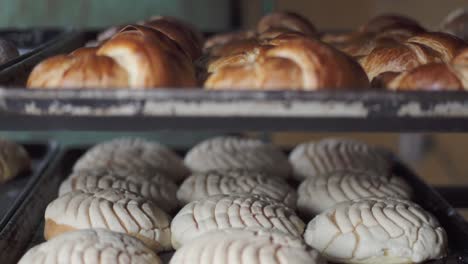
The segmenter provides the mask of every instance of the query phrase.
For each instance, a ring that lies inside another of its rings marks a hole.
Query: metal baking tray
[[[30,225],[35,219],[35,214],[42,214],[46,206],[38,203],[36,195],[39,186],[43,184],[47,184],[48,180],[44,173],[58,152],[58,144],[54,142],[47,142],[43,143],[37,142],[24,142],[22,144],[29,154],[32,160],[32,170],[29,172],[25,172],[10,181],[0,185],[0,250],[4,252],[9,252],[8,248],[15,245],[16,242],[21,239],[22,232],[34,232]],[[38,197],[47,197],[47,194],[43,193]],[[9,256],[4,256],[6,260]]]
[[[284,131],[409,132],[468,132],[468,92],[416,92],[366,91],[349,91],[333,92],[329,91],[311,92],[283,91],[208,91],[200,89],[107,90],[86,89],[78,90],[47,90],[5,89],[0,88],[0,119],[6,122],[0,122],[0,129],[25,130],[23,129],[39,130],[50,129],[143,131],[169,129],[207,130],[230,131]]]
[[[0,87],[0,129],[21,130],[44,130],[48,129],[144,131],[163,129],[190,129],[228,131],[315,131],[440,132],[468,131],[468,92],[397,92],[378,90],[317,91],[313,92],[293,91],[208,91],[200,87],[194,89],[174,88],[166,88],[141,90],[119,89],[97,89],[31,90],[25,89],[26,78],[34,65],[44,58],[60,53],[68,52],[84,45],[87,41],[95,38],[97,31],[69,32],[59,41],[29,59],[16,64],[0,72],[0,84],[7,84]]]
[[[30,72],[35,65],[44,59],[51,56],[63,53],[67,53],[85,44],[86,34],[74,30],[56,29],[19,29],[17,30],[0,30],[0,37],[10,40],[17,45],[20,52],[20,56],[0,66],[0,84],[5,87],[14,86],[24,86]]]
[[[446,230],[449,238],[450,254],[446,259],[428,262],[434,264],[445,263],[449,264],[462,263],[468,263],[468,223],[457,212],[453,207],[444,200],[433,188],[428,185],[402,163],[396,161],[394,172],[403,177],[412,185],[415,191],[415,201],[435,215]],[[57,195],[59,184],[68,176],[75,161],[83,154],[86,149],[85,147],[73,147],[62,152],[61,156],[48,173],[50,178],[48,182],[42,182],[42,186],[38,187],[46,196],[37,198],[42,199],[41,204],[47,204]],[[15,245],[10,248],[10,251],[5,252],[0,250],[0,258],[4,259],[7,254],[10,261],[5,263],[13,263],[25,253],[27,249],[44,241],[43,236],[43,211],[41,217],[35,217],[35,221],[27,222],[36,229],[29,228],[25,229],[17,225],[18,236],[22,240],[17,240]],[[161,257],[168,262],[174,252],[161,253]],[[30,215],[24,210],[22,218],[26,218]],[[177,151],[180,154],[184,154],[185,150]],[[292,182],[292,186],[298,184]]]

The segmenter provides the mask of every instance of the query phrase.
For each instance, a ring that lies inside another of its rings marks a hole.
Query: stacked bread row
[[[33,88],[138,88],[161,87],[189,87],[196,86],[197,82],[193,61],[200,57],[202,41],[201,34],[191,26],[174,18],[166,17],[155,17],[136,25],[129,25],[111,35],[109,39],[101,36],[99,46],[81,48],[67,55],[60,55],[47,59],[36,66],[29,77],[27,86]]]
[[[293,150],[289,158],[277,147],[252,139],[229,137],[218,137],[201,142],[188,152],[183,161],[172,151],[161,144],[140,139],[119,139],[97,145],[85,153],[76,163],[71,174],[61,185],[58,198],[50,203],[45,212],[44,238],[48,241],[31,249],[19,263],[81,263],[92,264],[115,263],[161,263],[157,253],[176,249],[170,263],[210,264],[231,263],[285,264],[290,263],[325,263],[326,259],[338,263],[418,263],[443,257],[446,253],[447,241],[445,232],[433,215],[411,201],[413,195],[412,188],[403,178],[392,174],[392,155],[386,151],[358,142],[341,139],[329,139],[301,144]],[[301,182],[297,190],[290,183]]]
[[[102,33],[92,47],[79,49],[68,55],[61,55],[47,59],[34,68],[28,80],[28,88],[125,88],[192,87],[203,84],[206,89],[221,90],[239,89],[252,90],[281,90],[286,89],[303,90],[376,88],[385,88],[393,90],[454,90],[466,88],[467,63],[465,59],[468,53],[466,42],[452,34],[464,35],[463,26],[468,23],[466,12],[450,16],[441,29],[448,33],[430,31],[411,18],[397,15],[380,15],[370,20],[355,31],[337,34],[319,34],[313,24],[305,18],[290,12],[276,12],[262,17],[255,29],[217,35],[205,41],[194,27],[178,19],[167,17],[155,17],[135,25],[114,27]]]
[[[449,90],[464,89],[467,64],[465,58],[468,53],[467,45],[465,41],[451,34],[440,32],[430,32],[413,20],[405,17],[392,15],[383,15],[369,21],[354,32],[342,34],[330,34],[323,36],[323,40],[333,45],[358,60],[372,82],[374,87],[395,90],[418,90],[422,89],[433,90]]]

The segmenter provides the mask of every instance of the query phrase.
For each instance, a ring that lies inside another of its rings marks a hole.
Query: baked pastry
[[[405,91],[418,90],[427,90],[431,91],[438,90],[464,90],[468,89],[468,49],[464,49],[449,63],[434,63],[423,65],[402,73],[396,76],[386,83],[385,87],[391,90],[401,90]]]
[[[20,174],[20,173],[31,169],[31,161],[28,153],[23,146],[10,141],[4,139],[0,139],[0,183],[8,181],[14,178]]]
[[[139,138],[119,138],[96,145],[87,151],[83,156],[79,158],[73,168],[73,171],[103,168],[109,168],[117,171],[122,170],[144,175],[152,176],[159,173],[167,175],[175,182],[182,181],[185,177],[189,175],[189,171],[185,166],[180,158],[170,149],[156,142],[151,141]]]
[[[174,218],[171,224],[172,236],[172,245],[176,249],[193,239],[202,235],[210,231],[237,228],[262,228],[284,232],[293,236],[300,237],[304,230],[305,225],[292,209],[288,208],[282,203],[264,196],[252,195],[216,195],[200,200],[192,202],[183,207]]]
[[[237,47],[242,47],[242,43],[248,43],[251,41],[257,46],[256,36],[256,32],[248,30],[245,31],[238,31],[221,34],[217,34],[207,39],[204,44],[203,48],[204,52],[210,56],[225,56],[233,54],[238,52],[239,48]]]
[[[161,260],[152,250],[148,248],[139,240],[125,234],[117,233],[102,229],[90,229],[71,232],[64,234],[32,248],[20,259],[19,264],[59,264],[63,263],[86,264],[162,264]]]
[[[202,34],[191,25],[185,22],[174,17],[162,16],[155,16],[139,24],[150,27],[164,34],[172,40],[176,42],[182,49],[193,61],[200,57],[202,53],[203,38]]]
[[[377,33],[395,29],[410,29],[415,32],[422,32],[426,30],[415,20],[406,16],[397,14],[381,14],[374,17],[369,20],[359,28],[359,31],[364,32],[368,32]]]
[[[222,170],[243,169],[263,172],[269,175],[285,178],[289,177],[291,173],[291,167],[284,153],[280,150],[271,144],[265,144],[259,140],[234,137],[216,137],[202,142],[193,147],[186,155],[185,162],[188,168],[195,172],[206,172],[214,170]]]
[[[293,167],[294,174],[294,178],[300,181],[307,179],[309,177],[317,177],[332,172],[345,170],[348,171],[373,171],[379,175],[386,175],[390,172],[392,165],[391,154],[385,151],[358,141],[348,139],[334,138],[329,138],[323,140],[304,143],[297,146],[291,153],[289,159]]]
[[[370,172],[344,171],[337,171],[315,177],[309,177],[299,186],[298,193],[298,210],[304,215],[310,218],[332,207],[340,202],[348,201],[370,197],[394,197],[407,199],[411,198],[412,189],[404,179],[390,174],[388,176],[380,175]]]
[[[296,208],[297,195],[295,191],[285,182],[277,178],[270,177],[265,173],[241,170],[230,170],[228,171],[212,171],[201,173],[196,173],[192,175],[184,181],[177,192],[177,198],[184,204],[198,200],[204,199],[214,195],[224,194],[228,195],[233,194],[254,194],[266,196],[279,201],[292,208]]]
[[[317,252],[309,247],[300,239],[280,232],[257,229],[249,230],[235,229],[226,230],[210,232],[185,245],[176,252],[170,262],[170,264],[217,264],[221,263],[226,264],[324,264],[326,263]]]
[[[327,33],[322,36],[322,40],[334,46],[349,55],[356,58],[360,58],[363,56],[367,56],[371,51],[377,47],[388,45],[397,42],[403,42],[414,35],[425,32],[425,29],[416,21],[410,18],[401,15],[389,14],[382,14],[371,19],[364,24],[356,31],[341,33]]]
[[[136,89],[162,87],[188,87],[196,85],[195,70],[192,61],[180,47],[172,40],[161,32],[148,27],[134,25],[128,26],[98,48],[94,54],[79,55],[75,53],[55,56],[43,61],[34,68],[29,77],[27,84],[29,88],[124,88],[132,88]]]
[[[6,63],[7,62],[19,56],[19,52],[15,45],[9,41],[5,39],[0,39],[0,64]]]
[[[124,233],[135,237],[141,240],[150,248],[157,251],[162,251],[171,249],[171,244],[170,217],[149,200],[139,195],[128,191],[117,189],[109,189],[103,190],[97,189],[91,190],[79,190],[71,192],[57,198],[48,205],[45,212],[45,217],[44,238],[48,240],[69,231],[93,228],[104,228],[115,232]]]
[[[171,181],[167,175],[157,173],[149,177],[127,171],[103,169],[91,169],[89,170],[80,170],[72,173],[61,185],[59,189],[59,197],[69,192],[78,190],[99,189],[122,189],[136,193],[154,202],[155,204],[166,212],[170,213],[179,207],[176,195],[178,186]]]
[[[373,49],[371,53],[360,60],[360,63],[366,72],[370,80],[382,73],[387,72],[404,72],[415,68],[418,66],[434,62],[450,62],[466,45],[464,41],[449,34],[441,33],[421,33],[410,38],[406,41],[402,43],[395,43],[392,45],[385,45]]]
[[[435,217],[418,205],[408,201],[391,198],[370,198],[359,200],[341,203],[317,216],[308,225],[304,236],[306,243],[318,250],[329,260],[341,263],[420,263],[428,260],[441,258],[446,254],[447,244],[447,239],[445,231],[440,225]]]
[[[459,8],[452,11],[447,16],[442,22],[439,28],[440,31],[454,35],[468,42],[468,11],[463,8]]]
[[[290,33],[292,34],[281,35],[254,49],[230,56],[222,57],[217,61],[212,62],[216,67],[210,66],[207,72],[211,73],[204,85],[208,89],[219,90],[224,89],[277,90],[286,88],[300,90],[339,89],[362,88],[369,88],[369,82],[362,68],[353,60],[343,53],[317,40]]]
[[[296,13],[280,11],[281,12],[275,12],[265,15],[259,22],[257,26],[257,32],[260,34],[273,30],[279,30],[287,32],[298,32],[307,36],[311,37],[315,37],[318,35],[317,31],[315,27],[309,20],[302,16]]]

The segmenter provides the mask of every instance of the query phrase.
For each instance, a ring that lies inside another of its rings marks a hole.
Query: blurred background
[[[172,15],[188,20],[203,30],[209,32],[218,32],[240,28],[251,28],[262,15],[274,10],[288,10],[297,12],[307,17],[321,30],[339,30],[355,28],[377,14],[390,12],[404,14],[417,19],[426,27],[435,29],[444,17],[451,11],[457,8],[468,6],[468,2],[464,0],[356,0],[352,1],[346,0],[238,0],[227,1],[215,0],[138,0],[132,1],[120,0],[0,0],[0,28],[11,27],[18,28],[41,27],[104,28],[111,25],[129,23],[147,18],[153,15]],[[326,136],[342,136],[353,137],[371,143],[386,146],[398,153],[420,173],[430,183],[441,185],[451,185],[468,184],[468,134],[435,134],[431,135],[415,134],[343,134],[278,133],[264,136],[280,144],[292,146],[297,143]],[[54,133],[39,133],[42,138],[58,138],[64,142],[72,143],[97,141],[116,135],[112,133]],[[181,132],[183,137],[176,139],[172,133],[146,133],[142,136],[165,140],[174,144],[198,141],[206,135],[211,135],[215,132],[209,132],[197,134]],[[4,136],[26,139],[39,135],[28,133],[13,133],[3,132]]]

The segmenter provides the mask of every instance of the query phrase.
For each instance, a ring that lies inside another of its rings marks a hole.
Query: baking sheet
[[[414,200],[427,210],[433,213],[438,219],[446,230],[448,234],[450,253],[448,257],[441,260],[437,260],[426,262],[433,264],[440,264],[445,263],[449,264],[462,263],[468,263],[468,223],[457,212],[454,208],[447,203],[435,190],[423,181],[401,162],[395,161],[394,172],[406,179],[415,190]],[[86,148],[82,147],[76,147],[65,151],[53,170],[56,180],[53,181],[54,184],[49,184],[45,190],[52,193],[56,196],[60,182],[64,180],[69,174],[74,163],[84,152]],[[44,241],[43,236],[43,220],[41,217],[36,224],[37,228],[33,235],[33,239],[29,241],[20,241],[27,245],[18,254],[19,258],[27,249]],[[168,263],[174,252],[167,252],[159,255]],[[176,151],[181,155],[185,154],[184,150]],[[291,182],[292,185],[298,185],[294,182]]]

